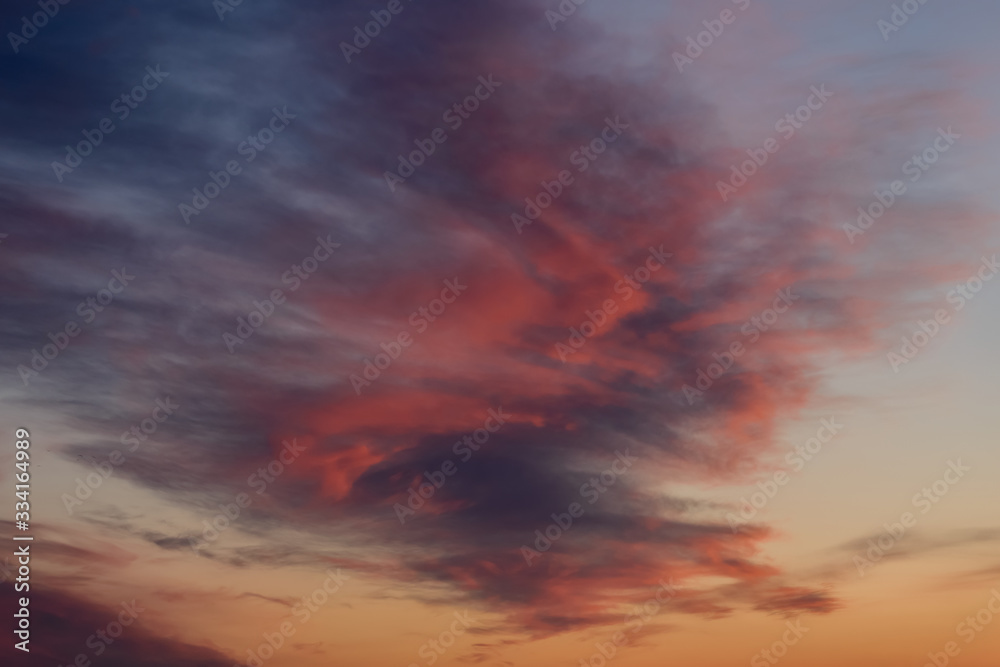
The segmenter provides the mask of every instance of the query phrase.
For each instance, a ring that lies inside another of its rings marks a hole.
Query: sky
[[[767,665],[992,666],[1000,647],[1000,457],[995,442],[1000,284],[997,166],[999,115],[994,3],[719,0],[715,2],[566,0],[487,2],[224,0],[103,3],[5,2],[0,51],[0,370],[0,519],[12,545],[0,551],[0,597],[10,630],[2,649],[4,665],[251,667],[533,665]]]

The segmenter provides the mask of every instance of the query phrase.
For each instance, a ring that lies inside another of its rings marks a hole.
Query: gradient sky
[[[558,1],[420,2],[401,0],[390,22],[347,62],[341,44],[391,3],[246,0],[104,3],[66,3],[37,31],[0,49],[0,198],[0,367],[0,475],[7,493],[0,520],[14,534],[14,429],[31,431],[32,654],[3,644],[4,664],[69,665],[81,655],[95,665],[244,666],[282,626],[294,630],[260,661],[267,667],[603,664],[602,646],[621,667],[759,665],[922,667],[955,643],[948,665],[992,667],[999,651],[1000,580],[996,423],[1000,279],[968,299],[953,292],[997,256],[999,113],[995,3],[927,1],[885,40],[877,22],[891,19],[892,2],[672,2],[587,0],[552,28]],[[445,139],[413,174],[389,188],[385,175],[438,129]],[[736,191],[721,198],[718,183],[774,138],[776,150]],[[894,368],[889,356],[940,311],[948,319],[911,360]],[[679,72],[674,55],[726,10],[733,21]],[[844,232],[897,179],[907,188],[863,235]],[[52,167],[106,119],[115,127],[72,171]],[[902,170],[948,130],[959,137],[914,181]],[[821,89],[832,94],[791,136],[775,125]],[[542,554],[535,537],[575,503],[584,511]],[[143,611],[111,645],[92,639],[133,602]],[[843,425],[812,459],[796,467],[794,453],[830,422]],[[6,2],[0,26],[15,35],[39,5]],[[409,492],[453,465],[425,504],[403,515]],[[707,387],[696,380],[736,342],[743,345],[732,366]],[[100,312],[88,304],[116,273],[134,276]],[[283,294],[245,341],[238,324],[277,290]],[[502,414],[507,416],[477,450],[455,445]],[[47,364],[38,355],[71,322],[80,329]],[[460,124],[444,112],[478,90],[484,99]],[[195,215],[188,208],[213,175],[226,186]],[[546,185],[558,196],[528,225],[525,208]],[[599,309],[597,332],[576,350],[572,331]],[[759,323],[781,292],[794,299],[766,330]],[[240,511],[218,534],[205,531],[222,505]],[[118,99],[146,80],[145,98],[126,113]],[[0,590],[6,615],[18,597],[4,568]],[[603,134],[608,149],[590,160],[578,150]],[[916,523],[891,540],[886,531],[909,511]],[[244,142],[263,129],[280,130],[259,150]],[[379,372],[365,366],[385,350],[398,356]],[[858,565],[882,539],[879,561]]]

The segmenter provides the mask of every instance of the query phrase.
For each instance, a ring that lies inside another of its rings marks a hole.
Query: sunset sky
[[[253,0],[103,2],[16,0],[2,9],[0,151],[0,406],[0,522],[15,536],[16,429],[30,432],[31,591],[15,591],[15,541],[0,552],[0,596],[7,625],[2,664],[91,667],[400,667],[488,665],[995,667],[1000,650],[1000,453],[997,442],[1000,287],[1000,103],[995,2],[497,0],[493,2]],[[12,613],[30,596],[30,654],[14,648]]]

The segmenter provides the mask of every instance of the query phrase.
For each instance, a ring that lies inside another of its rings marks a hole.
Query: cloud
[[[142,605],[128,600],[122,601],[128,608],[137,610],[139,616],[115,638],[116,628],[107,631],[108,624],[115,622],[124,613],[123,608],[107,608],[74,597],[63,592],[41,588],[33,583],[30,596],[31,634],[29,647],[31,659],[46,661],[51,664],[72,664],[79,654],[84,654],[87,659],[111,667],[122,667],[139,664],[161,667],[181,664],[192,667],[221,667],[230,665],[231,661],[214,649],[187,644],[172,637],[161,637],[142,623]],[[17,609],[17,595],[11,585],[0,585],[0,598],[6,608]],[[7,642],[2,652],[11,661],[23,659],[23,654]],[[98,629],[104,631],[104,638],[96,634]]]
[[[503,613],[507,627],[536,637],[615,622],[614,605],[663,578],[722,577],[744,593],[730,604],[710,590],[681,600],[678,611],[720,617],[741,608],[773,613],[830,612],[840,604],[833,593],[785,581],[781,569],[761,556],[772,531],[762,526],[732,534],[719,509],[680,496],[674,486],[739,482],[772,447],[778,426],[810,406],[822,392],[823,360],[869,356],[932,285],[960,271],[945,239],[975,238],[982,212],[936,191],[902,203],[854,249],[841,230],[864,194],[893,174],[930,114],[950,110],[950,91],[935,79],[891,96],[830,83],[841,97],[810,136],[800,136],[730,202],[720,200],[717,185],[744,150],[731,144],[718,115],[666,61],[627,66],[616,54],[627,47],[595,26],[551,33],[538,7],[528,2],[413,5],[349,66],[336,46],[365,15],[343,3],[242,4],[221,23],[210,10],[137,3],[137,17],[96,10],[83,25],[51,27],[59,50],[37,48],[25,56],[0,120],[36,108],[3,164],[0,197],[15,203],[3,282],[9,301],[0,318],[0,358],[11,371],[13,401],[45,405],[65,416],[80,437],[61,446],[67,457],[107,457],[166,395],[182,405],[115,473],[182,507],[206,513],[242,492],[255,500],[236,525],[262,543],[256,548],[209,547],[204,554],[233,566],[303,564],[332,548],[340,561],[362,561],[405,595],[431,602],[473,601]],[[171,72],[160,88],[60,185],[49,166],[151,64]],[[393,506],[448,460],[458,469],[403,526]],[[83,332],[25,384],[16,372],[70,320]],[[576,501],[587,511],[531,565],[521,550]],[[232,159],[244,169],[188,224],[178,212]],[[393,192],[384,176],[440,127],[448,138]],[[239,147],[285,105],[296,118],[250,161]],[[89,321],[79,309],[124,265],[135,281]],[[307,448],[257,495],[247,481],[275,459],[291,437]],[[481,428],[490,409],[502,408],[512,417],[465,461],[454,444]],[[445,117],[490,75],[501,84],[455,129]],[[132,524],[119,526],[167,550],[179,550],[196,526],[175,535]],[[590,504],[587,497],[623,450],[638,461]],[[512,217],[542,203],[564,170],[574,178],[531,224],[518,229]],[[230,353],[224,341],[257,308],[263,322]],[[563,361],[558,349],[589,319],[596,333]],[[341,245],[310,274],[306,260],[325,237]],[[771,325],[764,315],[784,289],[794,292],[795,303]],[[278,525],[299,533],[300,552],[271,543]],[[468,286],[437,314],[445,280]],[[907,219],[908,244],[900,248],[890,220]],[[710,387],[691,394],[701,370],[715,375]],[[114,52],[85,62],[76,56],[91,47]],[[358,390],[368,362],[382,367]],[[892,116],[892,128],[860,120]],[[735,356],[725,373],[705,370]],[[651,270],[657,251],[672,256]]]
[[[977,544],[987,544],[1000,541],[1000,528],[982,528],[952,531],[930,536],[923,533],[915,532],[905,535],[894,542],[883,558],[887,560],[918,557],[931,552],[948,549],[954,549]],[[883,531],[852,540],[836,548],[838,552],[863,553],[870,548],[870,541],[876,542],[887,534]]]

